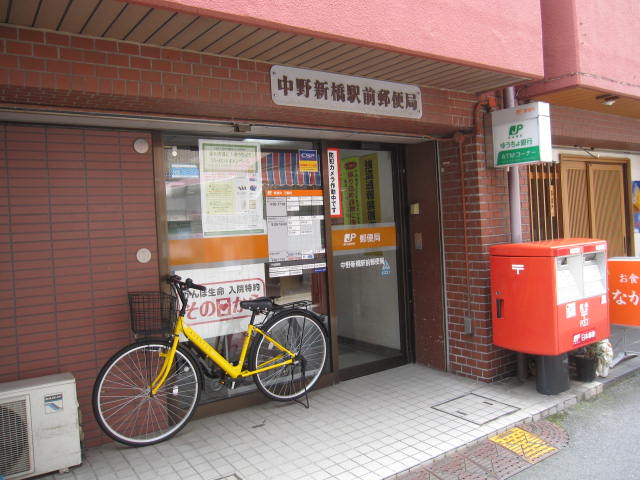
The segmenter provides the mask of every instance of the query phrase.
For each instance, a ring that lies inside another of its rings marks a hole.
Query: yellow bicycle
[[[306,394],[315,384],[323,371],[327,357],[327,337],[325,329],[317,315],[307,309],[310,302],[304,301],[278,305],[270,298],[265,297],[240,302],[241,307],[252,312],[238,360],[232,363],[183,321],[188,301],[186,292],[191,289],[205,291],[205,287],[174,275],[168,278],[173,294],[169,295],[162,292],[142,292],[129,294],[134,332],[148,337],[154,335],[164,337],[157,340],[146,339],[127,346],[112,356],[102,368],[95,382],[93,393],[93,408],[97,421],[105,433],[117,441],[132,446],[150,445],[168,439],[185,426],[196,410],[206,374],[194,354],[199,352],[220,368],[224,375],[221,381],[252,377],[259,390],[271,399],[282,401],[294,400]],[[258,314],[265,315],[259,325],[254,324]],[[180,310],[176,316],[176,299],[180,299]],[[179,341],[182,334],[187,342]]]

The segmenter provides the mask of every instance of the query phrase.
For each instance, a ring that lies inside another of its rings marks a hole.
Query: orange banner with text
[[[636,257],[615,257],[609,259],[607,264],[608,272],[609,307],[610,323],[617,324],[635,326],[640,326],[640,260]]]

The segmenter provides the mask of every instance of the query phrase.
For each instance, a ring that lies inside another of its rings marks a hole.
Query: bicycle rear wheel
[[[324,328],[320,323],[311,313],[304,310],[286,310],[275,315],[267,321],[262,330],[270,337],[296,355],[294,363],[271,369],[254,375],[254,380],[259,390],[263,392],[269,398],[280,401],[293,400],[303,395],[315,385],[323,370],[327,356],[327,341]],[[263,336],[258,334],[253,341],[249,358],[251,370],[256,370],[285,359],[279,359],[283,352]]]
[[[167,439],[176,434],[188,421],[195,411],[201,393],[200,372],[190,353],[179,346],[176,352],[174,362],[165,382],[155,395],[150,396],[150,384],[158,375],[170,346],[170,342],[156,341],[147,341],[130,345],[115,354],[103,367],[96,380],[93,392],[93,406],[95,417],[105,433],[118,442],[133,446],[150,445]]]

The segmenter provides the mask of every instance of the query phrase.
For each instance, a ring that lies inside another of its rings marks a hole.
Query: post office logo
[[[357,236],[357,234],[352,232],[348,233],[344,233],[344,239],[343,241],[344,245],[355,245],[355,240]]]
[[[519,273],[525,270],[525,266],[522,264],[512,264],[511,268],[515,271],[517,275],[521,274]]]

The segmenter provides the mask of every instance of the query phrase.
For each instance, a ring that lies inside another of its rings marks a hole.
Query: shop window
[[[310,308],[319,313],[326,314],[326,262],[324,232],[324,208],[319,154],[309,142],[204,138],[180,135],[167,135],[164,139],[164,155],[169,265],[170,271],[208,287],[207,292],[193,294],[185,320],[229,359],[236,359],[251,314],[239,307],[240,300],[264,296],[278,296],[277,303],[305,300],[313,302]],[[209,393],[212,400],[254,389],[249,379],[245,385],[233,391],[224,389]]]

